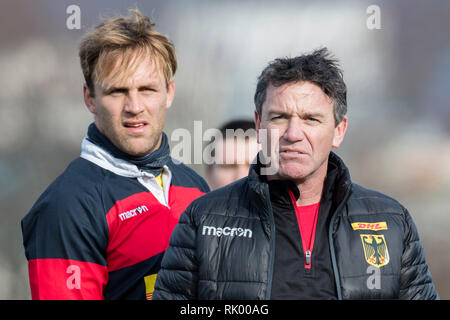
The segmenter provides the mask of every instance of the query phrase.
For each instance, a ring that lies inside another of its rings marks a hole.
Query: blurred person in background
[[[87,137],[83,140],[81,153],[45,191],[22,221],[23,242],[28,263],[32,299],[151,299],[157,274],[172,231],[181,213],[191,201],[209,191],[207,184],[200,176],[182,164],[174,164],[170,156],[168,139],[163,130],[167,109],[171,106],[175,91],[174,77],[177,67],[177,61],[173,45],[166,36],[154,29],[154,24],[137,10],[130,10],[131,15],[105,20],[84,36],[78,49],[84,78],[84,100],[95,121],[88,128]]]
[[[255,96],[255,121],[258,138],[262,148],[247,177],[227,186],[211,192],[196,200],[186,209],[173,233],[155,285],[155,299],[411,299],[438,299],[416,227],[406,208],[390,197],[352,182],[349,172],[342,159],[331,151],[342,143],[347,127],[347,89],[338,63],[324,47],[312,53],[292,58],[283,58],[272,61],[259,76]]]
[[[223,124],[220,129],[221,136],[221,140],[213,142],[215,146],[213,155],[215,159],[214,163],[206,165],[206,179],[212,189],[216,189],[238,180],[247,176],[251,164],[259,150],[259,145],[256,138],[255,126],[253,121],[242,119],[236,119]],[[229,133],[227,136],[227,130]]]

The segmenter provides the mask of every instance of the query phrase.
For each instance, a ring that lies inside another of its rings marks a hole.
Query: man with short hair
[[[235,119],[225,123],[219,128],[220,134],[212,143],[214,148],[212,153],[213,159],[212,163],[208,163],[206,167],[206,179],[212,189],[217,189],[247,176],[250,165],[259,150],[259,146],[256,137],[256,132],[254,128],[254,122],[246,119]]]
[[[28,261],[32,299],[151,299],[157,274],[172,231],[181,213],[191,201],[209,191],[207,184],[200,176],[182,164],[175,164],[170,157],[168,139],[163,130],[167,110],[171,105],[175,94],[174,75],[178,66],[173,46],[165,36],[154,29],[154,24],[136,10],[130,10],[133,14],[104,21],[84,37],[80,46],[79,55],[85,80],[84,99],[86,106],[94,116],[94,123],[89,126],[87,136],[83,141],[81,155],[49,186],[21,222],[26,256]]]
[[[255,124],[262,150],[246,178],[210,193],[193,202],[182,215],[172,235],[156,284],[154,299],[437,299],[438,295],[434,287],[417,230],[408,211],[395,200],[381,193],[367,189],[352,182],[344,162],[330,150],[340,147],[347,129],[346,104],[346,86],[337,63],[325,48],[294,58],[276,59],[267,66],[259,77],[255,95]]]

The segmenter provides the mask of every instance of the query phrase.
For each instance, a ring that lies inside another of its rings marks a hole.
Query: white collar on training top
[[[148,172],[141,170],[135,165],[127,161],[115,157],[104,149],[88,140],[87,138],[84,138],[82,142],[81,149],[82,149],[80,157],[85,159],[101,167],[118,175],[131,178],[135,178],[155,196],[161,204],[168,206],[168,197],[172,174],[167,165],[163,166],[162,174],[163,188],[162,190],[154,175]]]

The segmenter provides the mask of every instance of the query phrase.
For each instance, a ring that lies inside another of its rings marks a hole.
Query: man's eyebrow
[[[318,112],[306,112],[302,114],[302,118],[306,119],[309,118],[322,118],[325,116],[322,113]]]
[[[271,110],[273,111],[269,111],[268,113],[268,117],[270,117],[275,115],[279,115],[286,116],[290,114],[284,111]]]
[[[138,86],[138,89],[147,88],[154,88],[158,87],[159,83],[156,81],[152,82],[150,82],[142,84]]]
[[[103,94],[107,95],[115,91],[122,92],[128,92],[130,89],[128,87],[124,86],[112,86],[108,88],[103,90]],[[147,88],[157,88],[159,85],[158,81],[149,81],[138,86],[138,90],[141,90]]]
[[[112,86],[104,90],[103,91],[104,94],[109,94],[115,91],[124,92],[128,92],[129,89],[125,87],[118,87]]]

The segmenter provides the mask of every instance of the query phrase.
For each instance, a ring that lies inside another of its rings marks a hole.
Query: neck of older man
[[[300,179],[294,179],[291,181],[295,182],[300,193],[300,196],[297,200],[297,206],[302,206],[311,205],[320,202],[327,172],[328,165],[328,161],[325,161],[319,168],[309,175]],[[273,175],[275,176],[268,176],[268,180],[283,179],[290,179],[287,177],[280,177]]]
[[[324,185],[325,177],[326,179],[328,165],[328,161],[324,161],[324,163],[315,171],[310,175],[302,179],[295,181],[296,185],[300,192],[300,196],[297,200],[297,206],[304,206],[314,204],[320,202]]]

